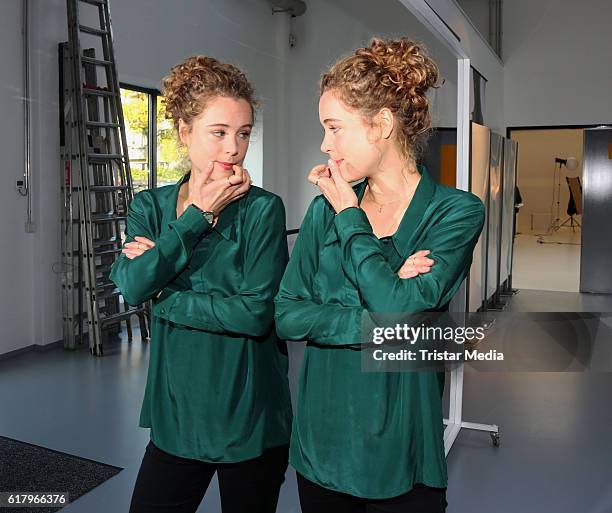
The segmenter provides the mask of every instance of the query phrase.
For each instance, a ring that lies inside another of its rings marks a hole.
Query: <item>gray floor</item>
[[[464,421],[499,424],[502,438],[501,446],[494,449],[486,433],[462,431],[449,455],[448,513],[541,513],[612,513],[612,408],[610,399],[612,391],[612,373],[485,373],[467,372],[464,387]],[[132,488],[149,432],[136,427],[146,376],[147,346],[138,341],[130,344],[124,341],[106,349],[104,358],[92,358],[87,351],[71,352],[55,349],[43,352],[30,352],[0,361],[0,435],[6,436],[126,468],[122,472],[65,508],[66,513],[119,513],[127,511]],[[523,290],[511,302],[508,309],[518,311],[612,311],[612,297]],[[294,472],[290,470],[282,490],[278,509],[279,513],[299,512]],[[215,512],[220,510],[217,485],[214,481],[198,512]],[[296,346],[291,360],[299,360],[302,349]]]

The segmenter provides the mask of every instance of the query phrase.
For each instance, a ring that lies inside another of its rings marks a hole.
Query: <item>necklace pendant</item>
[[[378,212],[381,213],[382,211],[382,206],[379,206],[378,208]]]

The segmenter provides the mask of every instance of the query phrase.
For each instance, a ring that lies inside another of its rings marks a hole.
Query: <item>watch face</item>
[[[209,212],[205,212],[204,215],[205,218],[211,225],[213,221],[213,214]]]

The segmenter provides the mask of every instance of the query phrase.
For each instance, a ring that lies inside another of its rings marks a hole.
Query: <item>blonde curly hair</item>
[[[246,100],[251,106],[254,122],[255,112],[259,104],[255,97],[254,90],[244,73],[235,66],[228,63],[223,63],[213,58],[201,55],[196,55],[188,58],[183,62],[172,67],[169,75],[162,79],[162,92],[164,98],[166,118],[173,120],[175,128],[178,129],[180,118],[190,127],[195,118],[204,111],[208,102],[213,98],[220,96]]]
[[[429,110],[429,100],[426,93],[429,88],[438,87],[439,69],[437,65],[427,54],[424,47],[406,37],[396,39],[373,38],[369,46],[357,49],[353,54],[342,59],[333,65],[322,77],[320,83],[320,94],[331,91],[350,108],[359,111],[370,125],[375,114],[386,107],[395,115],[397,128],[396,137],[402,155],[405,159],[416,158],[424,147],[431,125]]]

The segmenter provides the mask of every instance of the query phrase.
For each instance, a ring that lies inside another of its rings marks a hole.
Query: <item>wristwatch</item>
[[[197,209],[202,215],[207,222],[212,225],[214,218],[214,213],[211,211],[205,211],[196,205],[192,203],[192,204],[196,210]]]

